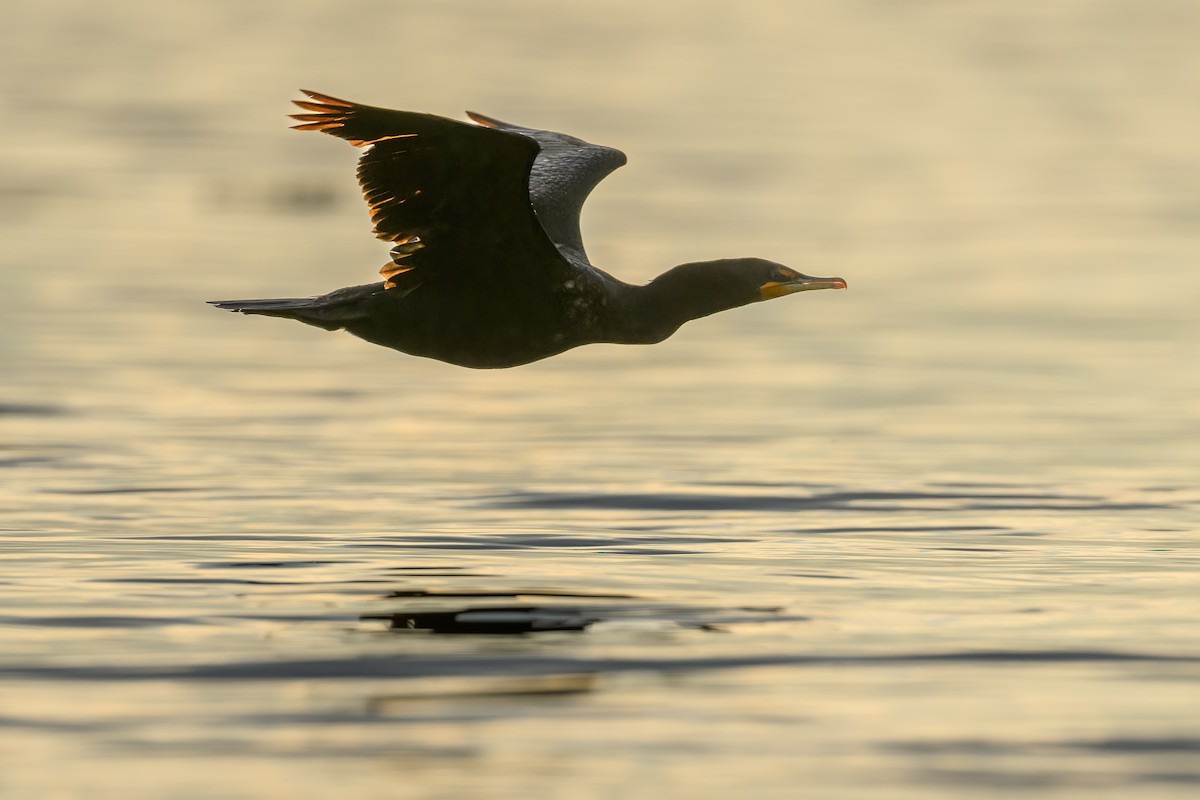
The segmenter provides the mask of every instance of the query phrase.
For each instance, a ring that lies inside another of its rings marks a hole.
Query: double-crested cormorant
[[[627,160],[622,152],[558,133],[522,127],[468,112],[473,124],[425,114],[365,106],[305,90],[308,100],[293,101],[308,113],[294,114],[297,129],[327,132],[363,149],[357,175],[369,207],[376,237],[394,243],[390,261],[379,271],[385,280],[309,298],[212,301],[220,309],[289,318],[328,330],[344,329],[362,339],[411,354],[474,368],[500,368],[525,364],[589,343],[653,344],[664,340],[686,322],[724,310],[801,291],[846,287],[842,278],[813,278],[766,259],[744,258],[691,263],[675,267],[643,286],[629,285],[589,264],[578,227],[581,206],[594,185]]]

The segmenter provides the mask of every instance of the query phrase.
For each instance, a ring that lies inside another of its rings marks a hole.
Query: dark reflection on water
[[[0,616],[0,625],[14,625],[32,627],[96,629],[115,628],[142,628],[178,625],[186,625],[209,624],[202,620],[190,620],[176,616],[150,617],[120,617],[100,615],[66,617],[36,616],[22,617]]]
[[[1190,738],[1148,738],[1122,738],[1091,740],[1080,740],[1011,742],[987,740],[954,740],[927,742],[897,742],[886,745],[897,749],[916,752],[935,751],[947,753],[957,751],[976,753],[1013,753],[1025,750],[1081,750],[1105,753],[1138,753],[1147,752],[1170,753],[1174,752],[1185,753],[1200,752],[1200,739]]]
[[[630,602],[620,606],[583,604],[563,605],[500,605],[478,606],[455,610],[401,612],[384,615],[365,615],[362,619],[388,621],[392,630],[426,630],[438,633],[471,634],[523,634],[554,631],[583,631],[597,624],[609,622],[659,623],[713,632],[723,630],[726,626],[780,622],[802,622],[810,619],[805,616],[782,614],[780,609],[726,609],[678,606]],[[536,592],[514,592],[511,596],[518,597],[524,594],[532,596],[551,594]],[[561,593],[552,596],[580,596]]]
[[[335,564],[356,563],[344,560],[306,560],[304,561],[242,561],[232,562],[220,561],[195,563],[195,567],[203,569],[301,569]]]
[[[46,493],[68,495],[109,495],[132,494],[157,494],[184,493],[208,491],[208,487],[153,486],[123,486],[119,487],[85,488],[79,489],[46,489]]]
[[[593,659],[523,655],[509,658],[482,654],[465,657],[443,656],[432,658],[413,655],[300,660],[246,661],[234,664],[199,664],[164,668],[93,665],[78,667],[61,667],[12,664],[0,666],[0,677],[54,680],[121,681],[169,680],[204,681],[280,681],[359,678],[401,678],[611,673],[616,672],[684,672],[778,666],[804,666],[885,667],[927,665],[1104,664],[1163,664],[1200,665],[1200,657],[1098,650],[1090,651],[1063,650],[1059,651],[979,651],[844,656],[832,655],[756,655],[716,658],[635,658]]]
[[[69,413],[65,407],[47,404],[21,403],[10,403],[0,402],[0,416],[18,416],[51,417],[63,415]]]
[[[100,583],[165,585],[219,585],[223,584],[232,585],[261,586],[311,586],[320,585],[320,581],[293,580],[295,581],[279,580],[234,579],[196,577],[192,578],[133,578],[116,577],[87,579],[89,582]],[[385,581],[379,580],[359,580],[352,583],[379,583]],[[349,581],[330,581],[336,584],[346,583]]]
[[[423,590],[399,590],[389,593],[388,597],[509,597],[526,596],[572,598],[633,599],[631,595],[569,592],[564,591],[529,590],[489,591],[445,591]]]
[[[679,555],[700,552],[675,545],[698,544],[717,544],[744,541],[740,539],[721,537],[641,537],[618,533],[607,536],[566,536],[550,534],[495,534],[443,536],[418,534],[402,537],[381,537],[370,542],[346,545],[350,547],[375,549],[488,551],[536,549],[590,549],[603,548],[606,552],[651,555]]]
[[[966,532],[995,532],[1008,531],[1003,526],[991,525],[882,525],[803,528],[796,531],[814,534],[865,533]]]
[[[1096,496],[1033,492],[830,491],[801,495],[733,495],[708,492],[702,494],[662,493],[635,494],[627,493],[590,494],[577,493],[524,492],[491,499],[488,503],[497,507],[558,508],[605,508],[656,511],[787,511],[832,510],[902,512],[926,512],[940,509],[983,510],[1126,511],[1173,508],[1174,504],[1143,502],[1128,503],[1112,502]]]

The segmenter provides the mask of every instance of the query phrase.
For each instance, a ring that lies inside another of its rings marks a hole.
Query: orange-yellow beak
[[[785,281],[770,281],[760,286],[760,293],[763,300],[771,299],[798,292],[822,289],[847,289],[847,282],[840,277],[823,278],[807,276],[797,273],[795,278]]]

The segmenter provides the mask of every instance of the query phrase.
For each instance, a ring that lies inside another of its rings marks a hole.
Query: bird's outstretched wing
[[[567,273],[570,269],[551,242],[530,204],[529,177],[539,150],[538,141],[517,132],[479,126],[427,114],[376,108],[304,90],[309,99],[293,101],[307,113],[293,114],[296,129],[326,132],[365,149],[358,163],[358,176],[378,238],[394,243],[392,262],[381,270],[389,288],[442,279],[477,280],[486,276],[511,280],[548,280],[545,270]],[[502,276],[493,274],[511,267],[512,271]]]
[[[530,172],[529,185],[530,199],[541,223],[550,238],[565,255],[579,263],[588,264],[579,226],[580,210],[590,192],[605,177],[628,162],[626,155],[618,149],[593,144],[565,134],[520,126],[468,111],[468,117],[480,125],[499,130],[517,133],[533,139],[541,146]]]

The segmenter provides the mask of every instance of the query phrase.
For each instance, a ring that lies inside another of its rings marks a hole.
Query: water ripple
[[[868,655],[811,655],[785,654],[687,658],[578,658],[547,656],[449,655],[362,656],[348,659],[299,659],[141,667],[124,665],[61,666],[35,663],[0,665],[0,677],[65,681],[114,681],[177,680],[208,681],[270,681],[408,678],[610,673],[623,672],[683,672],[773,666],[818,667],[881,667],[940,664],[976,665],[1140,663],[1153,664],[1200,664],[1200,657],[1102,650],[997,650]]]
[[[1098,496],[1049,493],[1028,491],[992,492],[878,491],[829,491],[809,494],[753,494],[668,492],[642,493],[515,492],[485,501],[491,507],[551,509],[602,509],[648,511],[799,511],[820,510],[885,511],[906,512],[948,510],[1117,511],[1177,508],[1175,504],[1164,502],[1114,502]]]

